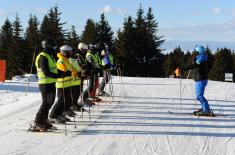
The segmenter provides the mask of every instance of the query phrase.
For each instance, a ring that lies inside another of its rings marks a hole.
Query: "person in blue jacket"
[[[199,52],[198,53],[198,54],[194,59],[193,63],[189,65],[182,68],[182,70],[187,70],[191,69],[193,73],[193,77],[195,81],[195,88],[196,98],[201,104],[202,108],[198,110],[193,112],[195,116],[214,116],[213,112],[211,110],[207,100],[204,96],[204,92],[207,84],[208,82],[208,62],[206,53],[204,47],[199,45],[195,47],[195,51]]]

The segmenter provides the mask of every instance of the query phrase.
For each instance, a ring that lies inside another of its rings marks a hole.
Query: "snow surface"
[[[32,155],[39,154],[65,154],[114,155],[183,155],[235,155],[235,93],[234,84],[221,82],[209,81],[205,94],[214,112],[221,114],[227,114],[230,116],[213,118],[207,117],[196,117],[189,115],[171,115],[167,111],[180,112],[191,112],[201,107],[198,102],[194,100],[194,80],[186,80],[162,78],[138,78],[122,77],[123,81],[118,77],[113,77],[114,98],[103,98],[104,101],[91,108],[91,116],[87,113],[83,113],[83,121],[81,118],[81,113],[76,113],[78,114],[74,122],[70,122],[66,125],[67,135],[65,135],[65,125],[55,125],[60,129],[55,133],[34,133],[26,131],[34,117],[41,103],[41,97],[38,91],[38,86],[36,82],[30,82],[28,91],[27,89],[28,83],[20,80],[16,81],[6,81],[6,83],[0,83],[0,92],[1,96],[0,101],[0,154],[28,154]],[[180,96],[180,88],[182,92]]]

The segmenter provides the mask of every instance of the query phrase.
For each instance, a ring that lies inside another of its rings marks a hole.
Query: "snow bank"
[[[17,82],[37,82],[38,80],[38,79],[37,75],[33,74],[27,74],[23,75],[19,75],[12,77],[12,81]]]

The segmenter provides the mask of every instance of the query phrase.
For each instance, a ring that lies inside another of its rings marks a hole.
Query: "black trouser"
[[[72,106],[76,106],[79,104],[77,104],[79,96],[80,96],[80,88],[81,90],[80,85],[75,85],[77,86],[72,86],[71,89],[72,93],[71,91],[72,95]]]
[[[50,83],[52,84],[39,84],[39,89],[41,93],[42,99],[42,104],[37,114],[36,115],[35,119],[35,123],[42,124],[47,121],[48,117],[49,111],[55,100],[56,92],[55,83]]]
[[[70,89],[72,88],[68,87],[66,88],[57,88],[57,93],[58,99],[55,105],[54,105],[50,114],[50,118],[55,118],[61,115],[62,115],[63,112],[68,111],[69,111],[71,104],[72,100],[71,102],[71,94]]]
[[[103,77],[101,82],[99,86],[99,90],[101,91],[105,91],[104,90],[105,85],[109,82],[110,78],[110,72],[106,70],[103,70]]]

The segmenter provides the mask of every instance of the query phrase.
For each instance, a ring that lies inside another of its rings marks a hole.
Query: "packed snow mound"
[[[12,81],[17,82],[37,82],[38,80],[38,79],[37,75],[33,74],[27,74],[23,75],[19,75],[12,77]]]

